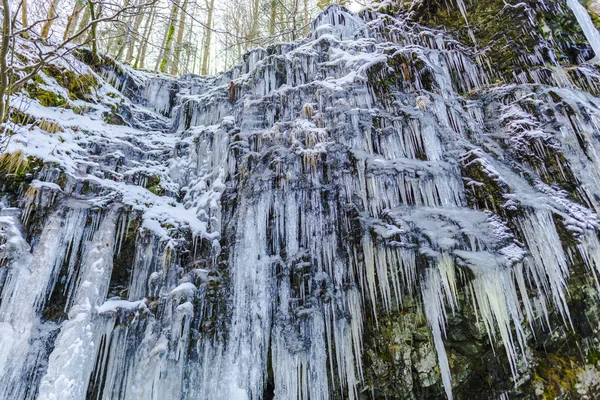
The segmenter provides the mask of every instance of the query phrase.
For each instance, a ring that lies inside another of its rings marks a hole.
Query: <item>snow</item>
[[[123,311],[127,312],[140,310],[145,308],[147,299],[143,299],[138,301],[116,300],[108,300],[96,308],[96,312],[99,314],[108,314],[115,313],[119,311]]]
[[[181,297],[186,298],[193,299],[195,293],[197,289],[197,288],[193,283],[189,282],[184,282],[178,286],[170,292],[170,295],[176,297]]]

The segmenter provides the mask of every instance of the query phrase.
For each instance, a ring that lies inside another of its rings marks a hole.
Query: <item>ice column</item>
[[[88,245],[81,273],[81,278],[74,303],[68,314],[68,319],[62,325],[54,350],[50,356],[48,369],[40,387],[39,400],[81,399],[85,398],[90,375],[93,370],[101,334],[104,330],[101,325],[102,320],[97,317],[95,310],[105,299],[110,279],[112,268],[117,213],[114,207],[108,213],[95,235],[92,242]]]
[[[566,0],[569,7],[573,12],[587,39],[595,53],[594,62],[600,62],[600,32],[596,29],[590,16],[584,6],[577,0]]]

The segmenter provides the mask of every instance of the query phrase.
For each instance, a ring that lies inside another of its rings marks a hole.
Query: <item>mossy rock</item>
[[[433,27],[440,27],[448,31],[457,39],[477,52],[483,50],[486,57],[493,61],[494,70],[490,72],[500,77],[510,78],[513,72],[517,73],[528,67],[523,65],[523,59],[528,59],[529,54],[541,51],[547,62],[551,62],[553,58],[543,52],[552,49],[564,63],[576,63],[578,55],[587,47],[583,33],[565,4],[552,4],[550,9],[537,0],[510,0],[464,1],[467,18],[465,19],[457,5],[450,5],[444,0],[424,0],[414,3],[412,10],[414,20],[423,25]],[[531,14],[534,24],[529,20]]]
[[[63,69],[54,65],[50,65],[42,70],[45,74],[55,79],[59,85],[68,90],[70,100],[84,100],[88,101],[92,99],[91,95],[93,90],[99,86],[98,80],[96,78],[92,73],[88,72],[86,74],[80,75],[69,69]]]
[[[500,215],[505,215],[505,211],[503,206],[506,202],[505,195],[509,193],[510,189],[497,177],[491,176],[487,173],[485,167],[475,154],[463,159],[462,166],[462,176],[475,182],[467,191],[467,199],[470,205],[481,210],[488,210]]]
[[[47,107],[65,107],[68,103],[64,97],[57,93],[52,92],[41,88],[37,85],[33,84],[29,84],[24,87],[30,98],[38,100],[42,106]]]
[[[105,113],[104,116],[104,120],[106,123],[111,125],[126,126],[127,124],[124,118],[120,115],[116,113],[112,112],[110,113]]]
[[[17,199],[21,192],[30,184],[34,177],[34,173],[40,170],[43,166],[43,160],[30,156],[26,157],[22,152],[18,151],[13,153],[5,153],[0,155],[0,187],[2,191]]]
[[[549,354],[539,358],[540,362],[535,369],[533,380],[534,385],[543,388],[543,392],[540,397],[545,400],[552,400],[558,398],[578,398],[578,394],[575,386],[578,382],[578,375],[582,370],[581,365],[581,361],[574,357],[570,356],[562,356],[555,354]]]
[[[160,181],[160,177],[156,175],[153,175],[147,178],[146,187],[149,191],[158,196],[164,196],[166,192],[166,190],[161,186]]]

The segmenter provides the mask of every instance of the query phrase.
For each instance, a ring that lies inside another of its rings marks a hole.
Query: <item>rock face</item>
[[[140,73],[108,60],[96,68],[98,87],[85,104],[64,94],[65,109],[46,107],[36,99],[16,103],[14,135],[0,162],[3,186],[0,214],[0,399],[258,399],[593,398],[600,388],[599,232],[600,176],[600,70],[590,61],[595,55],[566,1],[464,1],[419,0],[377,4],[357,15],[333,5],[318,17],[308,38],[249,52],[235,69],[217,77],[184,76],[179,81]],[[62,92],[60,81],[45,73],[38,84],[47,92]],[[122,92],[116,93],[99,76]]]

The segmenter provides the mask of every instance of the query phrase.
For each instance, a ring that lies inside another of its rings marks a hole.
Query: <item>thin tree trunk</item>
[[[134,68],[144,69],[146,50],[147,52],[147,47],[152,30],[152,27],[154,23],[156,14],[156,6],[153,6],[151,12],[151,16],[147,19],[142,40],[143,40],[139,49],[138,50],[138,54],[136,60],[134,64]]]
[[[88,25],[90,18],[90,7],[91,5],[88,0],[84,0],[85,4],[84,7],[85,7],[83,16],[79,24],[77,31],[78,32],[82,30]],[[88,38],[88,35],[81,34],[76,40],[76,42],[80,44],[86,42]]]
[[[24,29],[28,27],[29,26],[28,21],[28,11],[27,6],[28,8],[27,2],[26,0],[22,0],[21,3],[21,16],[22,28]],[[21,36],[25,39],[29,39],[29,34],[25,31]]]
[[[92,63],[96,63],[98,59],[97,42],[97,37],[96,32],[97,22],[93,22],[97,19],[95,11],[94,3],[88,2],[90,13],[90,17],[91,23],[89,36],[91,40],[92,48]],[[102,13],[100,8],[99,15]]]
[[[208,75],[208,64],[210,56],[211,43],[212,35],[212,23],[215,0],[210,0],[210,4],[207,10],[207,19],[204,38],[205,38],[202,63],[201,70],[202,75]]]
[[[75,30],[76,25],[79,19],[81,13],[85,6],[84,1],[78,0],[75,4],[72,14],[69,16],[63,37],[63,40],[67,40],[71,36]]]
[[[123,21],[123,25],[119,23],[112,22],[109,29],[107,29],[107,33],[109,37],[107,46],[106,47],[106,53],[113,55],[116,60],[120,60],[123,52],[129,41],[131,35],[131,31],[130,24],[133,18],[130,16],[126,16]],[[122,8],[126,8],[130,6],[130,2],[131,1],[127,0],[123,3]],[[124,34],[119,28],[123,26],[127,27],[126,28],[126,32]]]
[[[296,16],[298,9],[298,0],[294,0],[293,3],[294,6],[292,12],[292,16],[291,14],[292,19],[291,40],[294,41],[296,40],[296,31],[297,27]]]
[[[270,5],[270,9],[269,30],[269,35],[272,36],[274,35],[275,31],[277,15],[277,4],[278,6],[277,0],[272,0]]]
[[[303,31],[305,35],[307,35],[309,31],[309,22],[310,24],[309,15],[309,8],[308,0],[304,0],[304,27]]]
[[[185,71],[186,73],[190,72],[190,64],[192,51],[192,47],[191,46],[194,29],[194,15],[192,14],[190,25],[187,36],[188,47],[186,48],[185,65]],[[191,72],[193,73],[193,69]]]
[[[137,13],[135,17],[132,29],[128,35],[129,39],[127,52],[125,58],[125,62],[131,62],[132,59],[137,36],[139,35],[139,31],[143,18],[145,14],[141,8],[136,10]]]
[[[188,0],[184,0],[179,13],[180,16],[177,36],[174,48],[174,56],[171,65],[171,75],[177,75],[180,65],[182,60],[180,59],[181,53],[181,48],[183,41],[183,37],[185,29],[186,11]]]
[[[47,38],[49,34],[52,24],[56,18],[57,16],[56,12],[56,8],[57,8],[60,0],[52,0],[47,17],[48,20],[45,23],[42,28],[40,36],[43,38]]]
[[[193,59],[192,72],[195,73],[196,73],[196,69],[198,58],[198,54],[200,50],[200,49],[196,47],[195,50],[194,52],[193,50]],[[197,43],[200,43],[200,40],[198,40]],[[204,38],[203,39],[204,41]]]
[[[177,15],[179,9],[178,4],[179,6],[178,0],[174,0],[172,6],[168,25],[165,34],[163,49],[161,56],[157,59],[158,65],[157,69],[164,73],[167,69],[167,66],[170,60],[172,43],[175,31],[175,27],[176,23]]]
[[[3,10],[2,42],[0,46],[0,122],[5,122],[7,119],[7,114],[9,99],[8,95],[9,77],[7,59],[10,46],[11,34],[11,21],[10,0],[2,0]]]
[[[259,11],[260,5],[260,0],[254,0],[252,12],[252,20],[251,31],[249,37],[250,40],[252,41],[256,40],[259,36],[259,32],[260,28],[259,23],[260,9]]]

